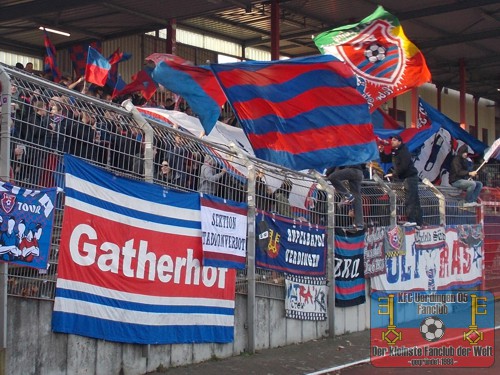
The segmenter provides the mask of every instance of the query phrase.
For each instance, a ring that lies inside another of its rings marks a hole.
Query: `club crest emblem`
[[[5,193],[3,193],[3,196],[1,202],[2,209],[8,214],[11,213],[15,206],[16,198],[16,196],[11,194]]]
[[[335,47],[343,60],[350,66],[357,75],[375,84],[393,86],[398,85],[402,80],[405,67],[405,57],[401,39],[394,37],[390,32],[393,26],[385,20],[377,20],[362,30],[352,39],[340,46]]]

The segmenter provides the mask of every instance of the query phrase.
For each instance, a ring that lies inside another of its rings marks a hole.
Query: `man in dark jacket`
[[[354,203],[354,222],[352,230],[355,231],[360,231],[364,229],[364,223],[362,202],[361,187],[363,176],[362,165],[352,165],[354,166],[334,167],[329,168],[326,172],[326,177],[332,184],[338,192],[344,195],[343,199],[338,205],[345,205]],[[343,181],[347,181],[349,185],[349,190],[343,185]]]
[[[387,174],[385,177],[398,179],[404,181],[405,199],[405,203],[407,222],[402,225],[406,226],[421,226],[423,222],[418,190],[418,182],[419,184],[418,172],[413,163],[410,152],[407,147],[403,142],[401,136],[398,135],[391,138],[392,153],[393,173]]]
[[[470,177],[475,177],[478,173],[475,171],[469,171],[469,164],[467,159],[468,149],[467,145],[462,145],[458,150],[452,161],[450,170],[449,179],[450,185],[459,189],[466,191],[464,207],[469,207],[478,206],[476,202],[483,186],[481,182],[467,179]]]

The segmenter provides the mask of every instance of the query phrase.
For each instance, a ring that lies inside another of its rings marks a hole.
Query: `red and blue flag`
[[[106,82],[111,66],[110,62],[105,58],[95,49],[89,46],[88,50],[87,59],[87,63],[85,73],[85,81],[93,83],[99,86],[105,86]]]
[[[47,32],[44,30],[44,43],[46,50],[46,56],[44,62],[44,71],[52,74],[53,80],[55,83],[59,82],[61,78],[61,74],[58,68],[56,61],[56,50],[49,37]]]
[[[156,91],[157,87],[155,82],[151,77],[150,73],[143,69],[139,71],[134,75],[132,77],[132,81],[121,90],[120,91],[114,90],[113,97],[121,95],[131,94],[137,92],[141,92],[142,96],[147,100],[148,100],[153,96]]]
[[[132,55],[128,53],[123,52],[118,48],[109,56],[108,60],[111,66],[107,78],[106,85],[111,88],[116,88],[118,83],[118,63],[126,61],[130,59]],[[120,90],[124,88],[122,87]]]
[[[221,111],[221,107],[226,101],[225,95],[219,86],[211,70],[203,67],[193,66],[188,62],[177,56],[165,54],[152,54],[147,59],[155,62],[156,66],[152,74],[154,81],[160,84],[169,90],[183,97],[200,120],[206,134],[210,133],[219,118]]]
[[[80,77],[85,75],[86,66],[87,62],[87,54],[89,46],[101,53],[102,45],[100,41],[94,41],[90,43],[84,43],[76,44],[68,48],[69,55],[72,62],[73,68],[77,77]]]
[[[310,57],[268,62],[247,62],[227,64],[213,64],[211,67],[247,136],[257,157],[295,170],[314,169],[322,170],[331,166],[354,165],[377,159],[378,153],[369,110],[366,101],[356,88],[356,79],[351,69],[330,54]]]

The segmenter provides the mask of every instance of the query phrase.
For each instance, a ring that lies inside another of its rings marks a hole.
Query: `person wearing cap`
[[[405,198],[405,205],[407,220],[403,225],[406,226],[422,226],[422,222],[423,222],[418,190],[418,182],[419,184],[418,172],[413,163],[410,152],[399,134],[391,138],[393,173],[386,174],[384,177],[402,180],[404,184]]]
[[[468,160],[468,146],[464,144],[465,145],[460,146],[455,157],[452,159],[449,177],[449,182],[451,186],[466,191],[464,207],[471,207],[478,206],[477,200],[483,186],[480,181],[475,181],[469,178],[475,177],[478,173],[475,171],[470,171]]]

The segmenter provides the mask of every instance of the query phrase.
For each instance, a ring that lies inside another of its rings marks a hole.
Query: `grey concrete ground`
[[[370,356],[370,330],[347,334],[330,339],[315,340],[306,343],[271,349],[263,350],[251,355],[242,355],[225,359],[207,361],[202,363],[168,369],[162,372],[152,372],[147,375],[223,375],[227,374],[262,375],[301,375],[314,373],[331,374],[386,374],[389,369],[374,367],[370,364],[352,366],[353,363],[365,360]],[[484,374],[500,373],[495,365],[492,369],[453,369],[462,373],[475,373],[479,370]],[[495,307],[495,326],[500,325],[500,302],[496,302]],[[420,369],[421,373],[436,374],[444,374],[443,369]],[[325,372],[320,370],[346,366],[348,367],[339,371]],[[497,344],[496,351],[497,365],[499,362],[500,348]],[[500,331],[496,330],[496,337],[500,336]],[[391,369],[400,373],[402,369]],[[415,371],[417,369],[406,369],[410,371]]]
[[[301,344],[260,351],[253,355],[242,355],[220,360],[213,360],[197,364],[168,369],[164,372],[158,372],[148,373],[148,375],[200,375],[222,375],[226,374],[271,375],[301,375],[367,358],[369,355],[370,333],[366,331],[348,334],[331,339],[316,340]]]

